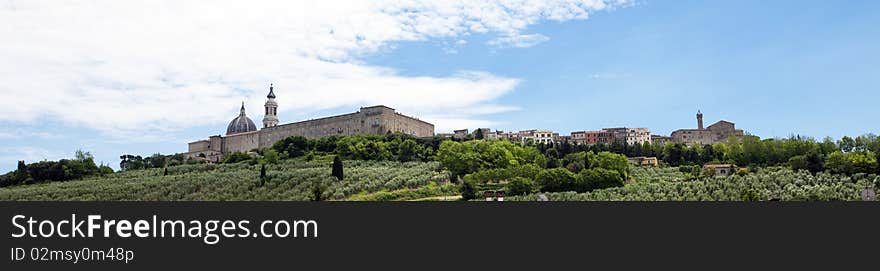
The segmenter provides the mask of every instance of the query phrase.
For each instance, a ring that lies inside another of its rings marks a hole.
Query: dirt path
[[[406,201],[456,201],[462,199],[461,195],[457,195],[453,196],[439,196],[423,198],[408,200]]]

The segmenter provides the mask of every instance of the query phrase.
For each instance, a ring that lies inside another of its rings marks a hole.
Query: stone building
[[[519,132],[519,138],[521,143],[525,144],[531,140],[534,144],[552,144],[558,141],[558,133],[548,130],[526,130]]]
[[[641,156],[639,157],[631,157],[627,158],[630,163],[636,166],[655,166],[653,167],[659,166],[659,160],[655,157],[647,157]]]
[[[674,131],[671,136],[674,142],[681,142],[690,145],[697,144],[706,145],[724,141],[731,136],[739,137],[744,135],[744,130],[736,129],[734,123],[722,120],[715,123],[707,127],[703,128],[703,115],[699,110],[696,116],[697,116],[697,129],[682,129]]]
[[[631,128],[622,127],[618,128],[606,128],[596,131],[579,131],[571,133],[571,139],[573,143],[586,145],[603,144],[610,144],[615,141],[624,142],[629,145],[642,144],[645,142],[650,142],[651,138],[650,130],[647,128]]]
[[[571,141],[575,144],[580,145],[592,145],[600,143],[600,138],[607,140],[610,140],[610,133],[603,131],[577,131],[570,134]]]
[[[729,176],[737,172],[738,168],[736,165],[730,164],[709,164],[703,166],[703,171],[705,172],[710,169],[714,172],[714,176]]]
[[[360,108],[357,112],[341,115],[285,124],[278,125],[277,109],[278,105],[275,101],[274,87],[270,85],[270,91],[266,100],[262,129],[258,130],[253,121],[246,115],[244,105],[240,108],[240,114],[229,123],[225,136],[215,135],[206,140],[201,140],[189,143],[187,156],[216,162],[221,160],[225,154],[233,152],[247,152],[252,150],[271,147],[274,143],[290,136],[302,136],[308,138],[317,138],[335,135],[345,135],[368,134],[384,135],[389,132],[402,133],[419,137],[434,137],[434,125],[421,120],[398,113],[392,108],[381,105]]]
[[[651,144],[654,144],[663,145],[670,142],[673,142],[673,140],[671,136],[652,135],[651,138]]]
[[[629,145],[643,144],[645,142],[650,142],[651,138],[651,134],[649,128],[630,128],[622,127],[620,128],[606,128],[602,130],[606,131],[611,133],[612,140],[625,143]]]

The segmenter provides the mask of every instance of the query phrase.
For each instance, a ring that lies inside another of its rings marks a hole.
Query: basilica
[[[397,113],[395,109],[382,105],[362,107],[357,112],[279,125],[278,105],[275,99],[274,86],[270,85],[264,108],[264,116],[262,120],[262,128],[258,129],[254,122],[248,117],[243,102],[238,115],[228,124],[225,135],[219,135],[211,136],[207,139],[188,143],[187,157],[202,159],[213,162],[219,162],[226,154],[234,152],[248,152],[258,149],[271,147],[274,143],[290,136],[302,136],[308,138],[317,138],[335,135],[373,134],[382,135],[390,132],[407,134],[419,137],[434,137],[434,125],[416,118]]]

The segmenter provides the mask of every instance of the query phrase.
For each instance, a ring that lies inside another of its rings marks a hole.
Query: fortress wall
[[[251,150],[259,148],[259,143],[260,135],[259,131],[237,134],[226,136],[223,140],[223,153],[240,152],[247,152]]]
[[[259,145],[262,148],[270,147],[276,142],[291,136],[303,136],[307,138],[317,138],[335,135],[350,135],[375,132],[368,123],[367,119],[359,113],[352,113],[343,115],[312,120],[281,125],[260,130],[261,135]]]
[[[434,136],[434,127],[432,124],[413,118],[395,112],[386,116],[384,125],[386,129],[395,132],[399,132],[416,136],[417,137],[430,137]]]
[[[201,140],[193,142],[192,142],[188,144],[188,152],[193,152],[206,151],[208,150],[210,145],[210,141],[208,140]]]
[[[190,152],[216,151],[225,154],[232,152],[247,152],[254,149],[271,147],[274,143],[290,136],[302,136],[312,139],[335,135],[347,135],[368,134],[383,135],[389,131],[409,134],[419,137],[429,137],[434,136],[434,126],[429,123],[397,113],[394,109],[384,106],[363,107],[359,112],[292,123],[266,128],[252,132],[229,135],[224,137],[218,136],[213,136],[208,140],[203,140],[189,143]]]

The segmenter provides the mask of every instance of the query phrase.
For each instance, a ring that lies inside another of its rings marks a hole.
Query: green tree
[[[302,136],[292,136],[281,140],[273,144],[272,149],[273,149],[280,153],[286,153],[288,158],[294,158],[302,156],[309,150],[309,140]]]
[[[243,152],[232,152],[225,156],[223,160],[221,162],[225,164],[233,163],[237,163],[245,161],[251,160],[251,156]]]
[[[464,200],[469,200],[476,199],[477,197],[476,192],[477,194],[477,187],[474,181],[463,181],[459,189]]]
[[[824,162],[820,154],[816,151],[809,151],[805,157],[807,170],[814,174],[819,172],[824,171],[825,167]]]
[[[856,151],[848,154],[852,168],[852,173],[874,173],[877,171],[878,163],[875,156],[872,152],[866,151]]]
[[[838,145],[840,149],[840,151],[845,152],[850,152],[854,150],[855,148],[855,140],[851,138],[848,136],[844,136],[838,143]]]
[[[521,177],[513,177],[507,185],[507,195],[513,196],[516,195],[525,195],[534,192],[535,188],[533,182],[529,179]]]
[[[825,164],[827,169],[832,173],[839,174],[850,174],[852,171],[852,163],[847,154],[838,151],[832,153],[827,156]]]
[[[334,158],[332,166],[332,176],[336,177],[337,180],[343,180],[344,178],[343,169],[343,165],[342,160],[338,157],[340,156],[334,156]]]
[[[575,182],[576,178],[575,175],[566,169],[562,168],[555,168],[551,169],[548,169],[541,172],[536,176],[536,180],[542,192],[552,192],[575,191]]]
[[[30,178],[30,174],[29,174],[27,166],[25,163],[25,161],[21,160],[22,161],[18,161],[17,168],[14,175],[11,185],[16,185],[26,183],[28,183]]]
[[[264,164],[277,164],[279,161],[279,153],[274,149],[268,149],[264,151],[262,156],[262,160]]]
[[[802,155],[796,155],[798,156],[794,156],[789,159],[788,163],[792,170],[798,171],[799,170],[808,170],[808,165],[807,161],[806,156]]]
[[[601,168],[618,172],[623,180],[626,180],[628,177],[628,173],[630,168],[630,164],[626,156],[621,155],[608,152],[599,152],[594,158],[590,158],[591,163],[589,168]],[[590,156],[590,152],[586,155]]]
[[[617,171],[603,168],[593,168],[591,169],[582,171],[577,177],[578,181],[575,191],[580,192],[586,192],[598,189],[603,189],[615,187],[623,187],[625,182],[624,180]]]

